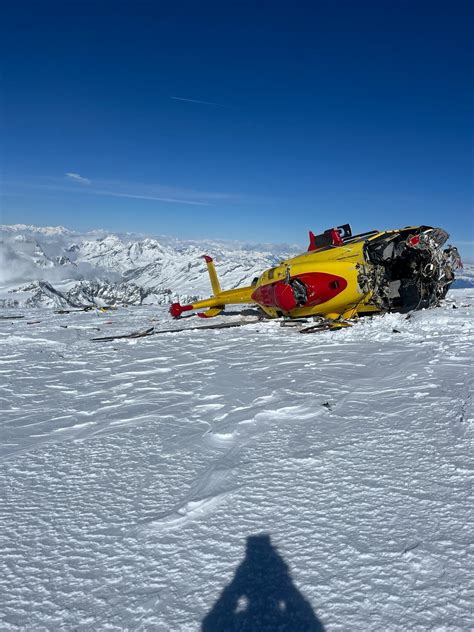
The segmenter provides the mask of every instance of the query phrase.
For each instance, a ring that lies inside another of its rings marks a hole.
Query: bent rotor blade
[[[92,341],[101,342],[106,342],[121,339],[131,339],[144,337],[152,335],[171,333],[176,333],[190,331],[220,329],[234,328],[247,325],[254,324],[259,321],[237,321],[229,323],[220,323],[208,325],[161,330],[157,330],[153,327],[147,330],[122,335],[93,338]]]

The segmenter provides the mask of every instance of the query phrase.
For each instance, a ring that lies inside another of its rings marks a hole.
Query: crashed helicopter
[[[172,318],[178,318],[185,312],[198,310],[198,317],[209,318],[218,316],[228,304],[255,304],[270,318],[296,319],[318,317],[331,328],[348,327],[350,320],[359,316],[387,312],[408,312],[438,305],[454,280],[454,270],[463,266],[458,251],[452,246],[443,247],[449,236],[445,230],[424,225],[384,231],[375,230],[354,235],[349,224],[325,230],[322,234],[309,233],[310,242],[307,252],[281,262],[275,267],[266,270],[248,286],[222,291],[212,257],[205,255],[213,294],[210,298],[185,305],[174,303],[169,307]]]

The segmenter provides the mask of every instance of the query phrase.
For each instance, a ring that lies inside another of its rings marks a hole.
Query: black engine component
[[[381,270],[376,276],[377,280],[373,298],[379,306],[388,311],[406,312],[437,305],[446,294],[454,278],[453,268],[461,265],[458,250],[452,246],[441,252],[441,247],[448,238],[448,234],[442,229],[423,226],[415,230],[406,229],[393,234],[387,235],[366,244],[366,258]]]

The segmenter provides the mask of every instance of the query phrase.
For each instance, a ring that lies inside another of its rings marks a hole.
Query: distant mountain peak
[[[12,225],[0,225],[0,231],[15,233],[25,232],[36,233],[44,235],[70,235],[75,234],[70,230],[62,226],[44,226],[46,227],[30,225],[22,224],[14,224]]]

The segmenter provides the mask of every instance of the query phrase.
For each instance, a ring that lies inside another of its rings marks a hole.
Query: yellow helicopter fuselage
[[[254,288],[253,295],[260,288],[273,285],[278,282],[284,282],[289,278],[309,278],[312,274],[326,274],[329,284],[334,277],[347,281],[345,287],[339,292],[324,302],[306,306],[297,306],[285,311],[281,307],[259,303],[260,307],[271,317],[288,316],[295,318],[313,316],[322,316],[334,319],[342,316],[346,318],[353,316],[359,307],[367,303],[370,297],[359,285],[358,279],[361,269],[368,265],[364,259],[363,250],[363,242],[354,243],[326,250],[307,252],[281,262],[278,266],[264,271],[259,278]]]
[[[308,251],[283,261],[276,266],[266,270],[248,286],[222,291],[212,258],[205,255],[214,296],[188,305],[171,304],[170,314],[177,319],[183,311],[209,309],[197,315],[204,317],[218,316],[227,304],[256,304],[271,318],[281,317],[290,318],[322,317],[331,321],[343,321],[362,314],[384,311],[400,311],[434,305],[444,296],[454,278],[453,269],[461,264],[457,251],[453,246],[442,252],[441,247],[449,235],[442,229],[422,226],[385,231],[371,231],[353,237],[348,224],[316,236],[311,231]]]

